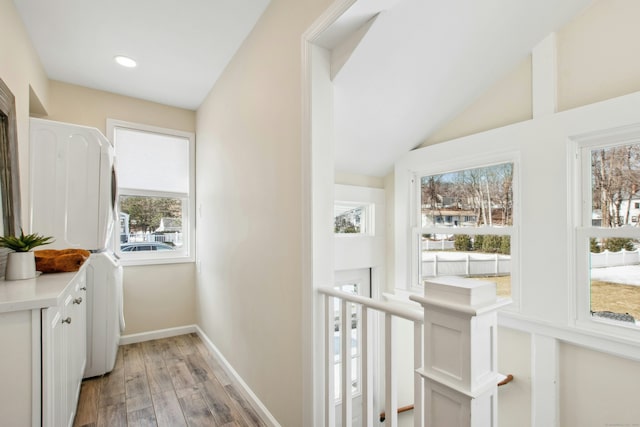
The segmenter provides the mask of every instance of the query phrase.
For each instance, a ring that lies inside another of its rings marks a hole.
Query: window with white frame
[[[108,120],[108,132],[115,146],[118,183],[118,206],[120,226],[116,231],[116,250],[124,263],[144,263],[185,262],[193,259],[194,213],[193,187],[194,137],[191,133],[112,120]]]
[[[498,296],[511,296],[512,241],[515,233],[514,220],[514,162],[506,162],[497,164],[433,174],[417,174],[415,180],[417,194],[416,223],[418,227],[413,236],[414,257],[413,274],[421,285],[430,278],[441,276],[460,276],[483,279],[489,278],[497,284]]]
[[[374,205],[355,202],[335,202],[334,207],[334,233],[342,235],[374,235]]]
[[[640,232],[637,219],[640,210],[640,127],[632,132],[605,134],[579,141],[579,175],[581,189],[580,218],[577,233],[577,318],[579,323],[604,330],[614,330],[623,331],[626,327],[629,333],[636,334],[640,325]]]

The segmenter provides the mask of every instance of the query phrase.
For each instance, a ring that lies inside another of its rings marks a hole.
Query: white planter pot
[[[11,252],[7,254],[7,259],[5,275],[5,280],[15,280],[30,279],[36,277],[35,261],[34,252]]]

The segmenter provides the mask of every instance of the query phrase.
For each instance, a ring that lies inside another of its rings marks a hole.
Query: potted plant
[[[36,247],[52,243],[53,237],[49,236],[47,237],[34,233],[25,235],[21,228],[20,236],[0,236],[0,246],[15,251],[8,253],[5,274],[5,280],[13,280],[28,279],[36,277],[35,262],[35,258],[32,249]]]

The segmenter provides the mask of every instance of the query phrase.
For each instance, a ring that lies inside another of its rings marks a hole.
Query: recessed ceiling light
[[[124,56],[115,56],[114,59],[119,65],[129,68],[133,68],[137,66],[137,65],[136,61],[131,58]]]

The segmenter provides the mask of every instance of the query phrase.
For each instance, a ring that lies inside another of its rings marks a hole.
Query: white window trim
[[[518,265],[512,268],[521,275],[513,279],[521,289],[513,288],[513,302],[521,308],[513,311],[500,310],[499,325],[549,337],[640,361],[640,337],[636,334],[622,333],[626,328],[600,321],[583,323],[577,320],[578,288],[577,243],[581,201],[575,143],[587,137],[616,129],[621,131],[640,126],[637,112],[640,108],[640,92],[589,105],[521,122],[415,150],[406,154],[396,162],[394,178],[394,283],[390,284],[400,298],[408,293],[410,235],[407,225],[414,216],[410,215],[408,199],[412,196],[411,176],[426,164],[440,165],[439,170],[450,170],[452,162],[456,168],[482,163],[486,153],[498,156],[507,152],[519,151],[521,159],[519,170],[520,182],[520,218],[518,234],[520,240]],[[548,236],[553,236],[556,244],[550,247],[550,253],[535,259],[548,264],[541,267],[529,257],[544,249]],[[557,209],[551,213],[544,207],[550,205]],[[553,274],[553,280],[545,281],[547,274]],[[611,326],[608,331],[598,326]],[[548,256],[560,256],[557,260]]]
[[[640,228],[633,227],[615,228],[604,228],[591,226],[591,161],[590,150],[595,147],[611,147],[623,144],[640,143],[640,123],[583,134],[571,136],[569,147],[575,160],[570,171],[575,183],[573,207],[574,211],[575,271],[575,280],[572,288],[575,303],[572,307],[572,318],[576,328],[588,332],[593,331],[626,340],[640,340],[640,330],[637,326],[600,318],[594,318],[590,312],[590,277],[589,270],[590,266],[589,253],[584,249],[589,247],[589,237],[628,237],[640,239]]]
[[[520,183],[520,153],[516,150],[490,152],[477,156],[461,156],[454,159],[442,152],[442,147],[433,146],[426,149],[411,152],[397,163],[395,171],[396,211],[396,289],[401,293],[423,294],[424,288],[419,282],[420,261],[416,253],[420,245],[420,235],[426,230],[445,232],[451,232],[451,228],[437,227],[423,227],[417,222],[420,217],[420,177],[435,175],[507,163],[513,163],[513,191],[514,197],[513,206],[514,226],[502,228],[492,227],[464,228],[460,234],[487,234],[511,236],[511,297],[514,303],[504,310],[517,311],[520,306],[519,267],[519,251]],[[402,257],[398,257],[399,249],[407,261],[403,269]],[[408,224],[399,224],[398,218],[408,218]],[[405,191],[406,197],[402,197],[402,189],[409,187]]]
[[[165,264],[195,262],[195,232],[196,228],[195,201],[195,133],[189,132],[113,119],[107,119],[107,136],[113,145],[115,128],[122,128],[181,137],[189,140],[189,192],[187,205],[188,213],[188,226],[183,231],[188,243],[185,251],[181,251],[177,256],[169,251],[155,251],[151,253],[134,253],[122,254],[117,246],[119,242],[119,228],[114,226],[113,245],[113,250],[121,257],[120,260],[123,266]],[[127,189],[125,195],[148,195],[152,194],[163,197],[184,197],[183,193],[163,192],[143,192],[133,189]],[[117,156],[115,162],[117,174]]]
[[[363,217],[361,221],[363,231],[356,233],[338,233],[334,232],[335,237],[340,238],[367,237],[371,237],[375,236],[375,204],[369,202],[365,203],[354,201],[338,200],[333,204],[348,207],[355,209],[360,207],[363,211]]]

